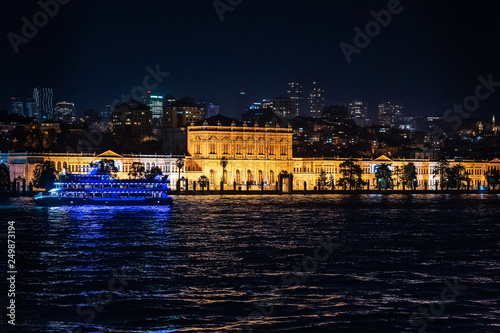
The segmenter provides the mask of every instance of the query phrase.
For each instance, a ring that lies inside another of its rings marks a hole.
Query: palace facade
[[[202,175],[208,178],[211,189],[219,189],[222,179],[226,185],[225,189],[239,188],[256,190],[262,188],[271,190],[275,189],[279,174],[283,171],[293,174],[294,189],[313,190],[317,183],[319,174],[323,171],[332,176],[335,183],[341,178],[340,165],[348,159],[337,158],[293,158],[292,153],[293,132],[290,126],[278,123],[261,126],[249,126],[239,121],[219,115],[187,126],[185,155],[144,155],[120,154],[110,151],[101,154],[55,153],[14,153],[0,154],[0,163],[5,163],[9,165],[12,180],[26,185],[32,182],[36,165],[48,161],[54,162],[58,172],[79,172],[81,168],[104,159],[113,160],[118,169],[117,178],[126,179],[133,163],[139,162],[148,170],[154,167],[159,167],[165,175],[169,176],[174,185],[180,177],[186,179],[190,190]],[[427,159],[392,159],[385,156],[381,156],[375,159],[356,159],[357,164],[364,170],[363,179],[369,183],[372,190],[376,187],[375,169],[377,165],[384,163],[389,164],[393,170],[411,162],[416,165],[418,190],[435,189],[439,179],[433,175],[433,171],[439,162]],[[486,185],[485,173],[491,169],[500,169],[500,159],[489,161],[463,161],[449,160],[450,166],[460,163],[465,166],[471,180],[470,186],[475,189]],[[186,164],[178,173],[176,162],[180,157]],[[222,168],[221,161],[224,157],[227,162],[226,168]]]

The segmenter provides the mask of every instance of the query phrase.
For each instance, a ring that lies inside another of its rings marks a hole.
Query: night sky
[[[477,77],[492,74],[500,82],[500,6],[498,1],[478,0],[404,0],[402,13],[392,16],[392,22],[379,33],[361,53],[352,55],[352,63],[348,64],[339,46],[341,42],[353,44],[355,26],[362,28],[373,19],[370,12],[387,8],[389,1],[276,1],[244,0],[230,12],[225,12],[222,23],[211,1],[149,1],[145,0],[97,1],[72,0],[61,8],[27,45],[19,45],[19,54],[15,53],[7,36],[8,32],[21,33],[23,15],[32,21],[33,15],[41,9],[36,1],[11,1],[3,5],[2,16],[0,107],[10,108],[10,96],[25,97],[32,86],[53,87],[56,101],[66,100],[75,102],[78,113],[90,108],[99,109],[142,84],[147,65],[171,73],[153,93],[171,94],[179,98],[189,96],[221,105],[223,115],[240,118],[241,111],[233,108],[238,91],[247,91],[254,99],[271,98],[284,94],[288,77],[308,78],[319,77],[325,81],[327,102],[346,102],[356,99],[368,100],[371,114],[375,113],[377,103],[393,98],[404,104],[406,115],[442,115],[445,110],[473,93],[478,83]],[[478,116],[500,115],[500,87],[498,92],[481,105]]]

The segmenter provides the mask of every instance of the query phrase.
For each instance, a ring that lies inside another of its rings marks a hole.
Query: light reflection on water
[[[456,277],[471,290],[446,306],[443,319],[430,324],[429,331],[449,332],[454,327],[468,327],[467,331],[494,331],[496,309],[494,297],[499,294],[498,282],[499,204],[499,197],[494,195],[354,195],[298,196],[217,196],[175,197],[173,207],[73,207],[45,208],[35,207],[30,199],[14,199],[0,203],[0,214],[3,221],[17,220],[19,288],[18,324],[27,332],[64,332],[84,323],[86,318],[76,314],[77,306],[86,304],[85,299],[106,289],[114,271],[126,272],[128,284],[122,291],[113,294],[113,298],[83,331],[106,332],[185,332],[192,331],[223,332],[232,331],[249,322],[263,324],[254,328],[256,332],[308,331],[313,332],[347,331],[364,332],[388,332],[415,331],[408,321],[409,315],[440,296],[443,277]],[[319,265],[316,273],[297,286],[285,285],[282,280],[283,273],[312,255],[314,249],[325,236],[341,245],[327,262]],[[267,318],[251,318],[249,314],[256,310],[253,302],[275,305],[275,312]],[[279,291],[288,296],[281,305]]]

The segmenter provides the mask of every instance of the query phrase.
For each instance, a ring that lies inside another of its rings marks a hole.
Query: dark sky
[[[355,26],[362,28],[373,19],[369,12],[385,9],[390,1],[265,0],[245,0],[231,12],[226,12],[224,22],[220,21],[211,0],[155,1],[142,0],[96,1],[71,0],[25,45],[19,45],[19,54],[15,53],[7,36],[10,31],[21,35],[22,17],[32,18],[41,8],[36,1],[12,1],[3,5],[2,18],[0,105],[9,108],[10,96],[26,96],[29,87],[53,87],[56,101],[67,100],[75,102],[79,113],[89,108],[99,109],[142,83],[146,66],[157,67],[170,74],[156,90],[156,94],[171,94],[180,98],[188,95],[221,105],[223,114],[235,117],[241,116],[233,107],[238,91],[248,91],[255,99],[270,98],[283,94],[287,77],[324,78],[328,102],[362,99],[369,102],[371,114],[375,112],[377,104],[388,99],[400,100],[409,115],[442,115],[445,110],[473,93],[478,83],[477,77],[491,74],[500,81],[500,4],[492,0],[402,0],[403,12],[393,16],[390,24],[381,31],[361,53],[353,55],[351,64],[347,63],[339,46],[341,42],[353,44]],[[489,116],[499,109],[500,95],[499,91],[479,107],[478,115]]]

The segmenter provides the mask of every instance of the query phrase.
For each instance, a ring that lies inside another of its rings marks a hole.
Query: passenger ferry
[[[59,182],[54,183],[55,187],[49,191],[49,195],[44,195],[40,192],[35,198],[35,203],[42,206],[67,206],[90,205],[120,206],[141,205],[168,205],[172,203],[172,198],[169,196],[170,192],[170,181],[167,176],[157,176],[153,181],[145,180],[121,180],[113,178],[109,172],[102,172],[96,167],[90,167],[86,173],[82,174],[77,174],[61,175]]]

